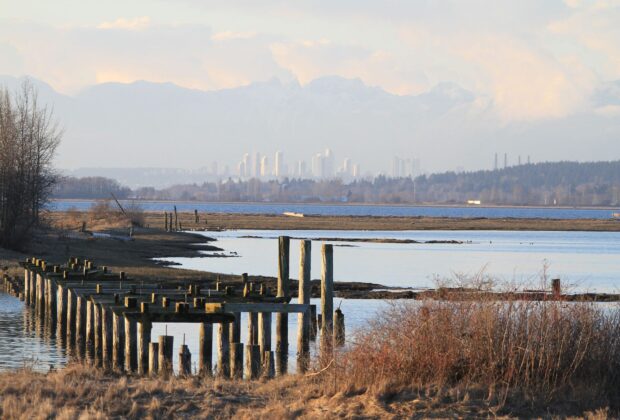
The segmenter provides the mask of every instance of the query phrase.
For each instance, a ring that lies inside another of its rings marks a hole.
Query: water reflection
[[[0,370],[20,368],[26,366],[31,366],[38,371],[48,371],[51,365],[57,367],[65,364],[67,359],[62,347],[58,344],[54,332],[56,328],[50,328],[51,322],[45,322],[44,318],[36,316],[33,309],[26,307],[19,299],[0,292]]]
[[[564,286],[575,285],[574,290],[605,292],[620,292],[620,232],[530,232],[508,231],[280,231],[240,230],[239,231],[207,232],[202,234],[217,238],[215,245],[237,256],[229,258],[181,258],[167,259],[180,263],[183,268],[235,274],[246,272],[256,275],[276,276],[277,270],[277,235],[308,238],[339,238],[410,239],[418,241],[460,241],[464,243],[388,243],[334,242],[334,277],[336,281],[353,281],[372,282],[392,286],[422,288],[435,286],[434,277],[449,278],[456,273],[474,275],[486,266],[486,274],[503,281],[519,283],[524,286],[539,287],[540,274],[545,260],[549,265],[549,276],[560,277]],[[320,278],[320,242],[314,242],[312,252],[312,278]],[[291,276],[296,278],[299,261],[299,240],[291,240]]]

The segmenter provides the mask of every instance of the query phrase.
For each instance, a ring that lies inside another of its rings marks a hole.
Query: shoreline
[[[441,204],[443,203],[389,203],[371,202],[367,203],[361,202],[302,202],[250,201],[206,201],[151,199],[141,199],[123,198],[118,201],[125,202],[148,203],[192,204],[201,205],[218,205],[222,204],[247,205],[264,205],[283,206],[287,205],[296,206],[300,205],[323,206],[338,206],[342,207],[351,206],[358,207],[362,206],[377,207],[417,207],[440,208],[504,208],[527,209],[555,209],[578,210],[616,210],[620,211],[620,208],[612,206],[556,206],[534,205],[512,205],[492,204],[470,205],[463,203]],[[107,198],[52,198],[50,202],[61,202],[110,201]]]
[[[179,221],[187,232],[165,232],[163,213],[145,213],[145,228],[135,228],[132,240],[118,240],[128,234],[128,228],[110,227],[108,218],[100,227],[96,221],[87,221],[86,229],[93,232],[110,234],[93,236],[90,232],[80,233],[75,215],[64,212],[53,212],[48,215],[48,222],[53,228],[38,231],[26,250],[21,253],[0,249],[0,265],[8,265],[10,274],[20,275],[17,262],[33,255],[39,255],[53,262],[65,261],[72,255],[83,256],[92,260],[97,264],[108,266],[118,271],[124,271],[134,278],[148,280],[158,280],[183,284],[196,280],[211,282],[221,281],[224,285],[237,286],[241,284],[241,276],[180,268],[166,260],[177,257],[210,258],[200,251],[222,251],[215,239],[191,231],[200,231],[208,234],[209,230],[233,229],[340,230],[477,230],[577,230],[607,232],[620,232],[620,222],[593,220],[558,220],[514,219],[510,220],[478,219],[415,218],[328,216],[298,218],[285,216],[224,214],[207,214],[207,224],[202,220],[196,225],[193,213],[178,213]],[[410,299],[441,298],[442,292],[438,290],[415,291],[373,283],[357,282],[335,282],[336,297],[355,299]],[[599,300],[603,301],[620,300],[620,295],[602,293],[564,296],[568,300]],[[276,277],[248,275],[251,282],[264,283],[273,289],[276,285]],[[524,299],[540,300],[549,298],[545,290],[532,294],[523,294]],[[320,280],[312,279],[312,297],[319,296]],[[470,290],[447,290],[471,297],[478,292]],[[291,294],[296,295],[297,281],[291,278]],[[88,212],[82,212],[79,217],[88,217]],[[500,300],[505,297],[501,295],[491,295]],[[370,240],[382,243],[385,239]],[[331,239],[338,239],[335,234]]]

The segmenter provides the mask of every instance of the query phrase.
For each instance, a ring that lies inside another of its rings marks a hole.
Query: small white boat
[[[285,212],[282,214],[286,216],[297,217],[304,217],[304,214],[302,213],[289,212]]]

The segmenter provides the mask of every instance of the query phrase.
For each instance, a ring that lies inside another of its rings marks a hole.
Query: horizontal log
[[[258,313],[262,312],[283,313],[303,313],[309,310],[311,305],[307,304],[272,303],[260,302],[254,302],[252,303],[206,303],[205,308],[207,313],[232,312],[241,312]]]

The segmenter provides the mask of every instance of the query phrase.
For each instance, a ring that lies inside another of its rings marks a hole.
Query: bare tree
[[[30,82],[26,81],[19,92],[12,95],[5,89],[0,89],[0,246],[10,248],[18,248],[27,240],[32,228],[39,222],[41,209],[47,201],[57,178],[52,166],[52,161],[62,134],[53,118],[53,112],[46,107],[39,105],[36,91]]]

